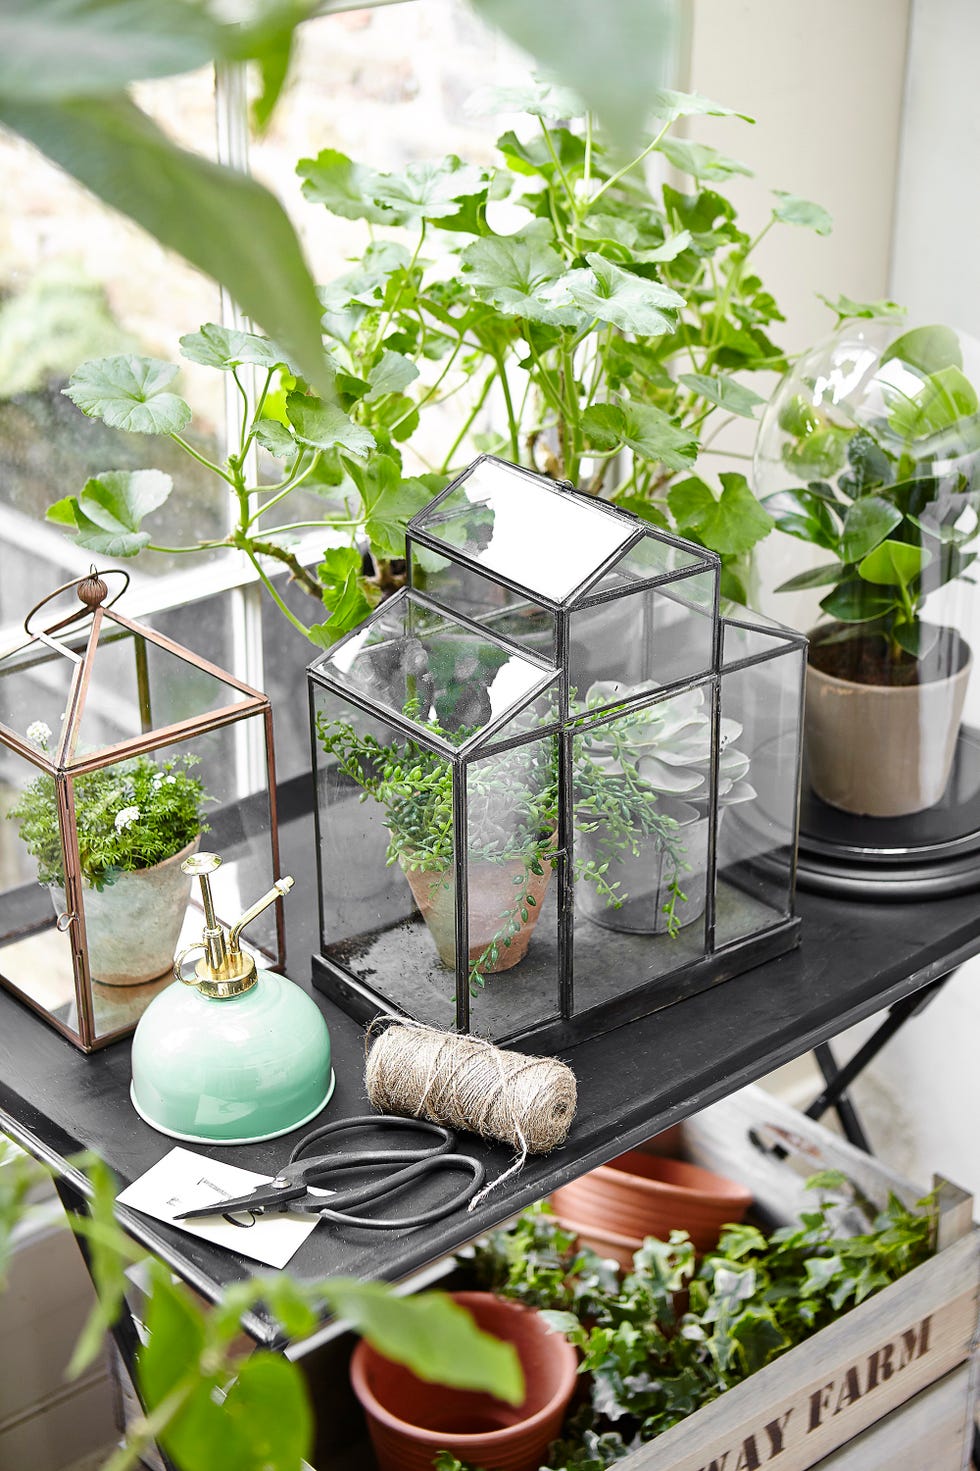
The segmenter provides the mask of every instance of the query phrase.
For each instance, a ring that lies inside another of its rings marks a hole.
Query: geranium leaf
[[[239,1365],[236,1378],[221,1407],[233,1430],[247,1448],[246,1457],[235,1462],[236,1471],[295,1471],[311,1452],[313,1435],[313,1415],[303,1375],[298,1366],[278,1353],[259,1351]]]
[[[604,450],[625,446],[644,459],[663,463],[667,468],[677,470],[686,468],[693,463],[697,452],[697,441],[689,431],[678,426],[665,413],[654,406],[635,402],[628,402],[621,405],[608,403],[594,405],[583,414],[582,427],[596,448]]]
[[[570,270],[563,278],[555,295],[556,301],[572,303],[589,317],[639,335],[648,336],[672,332],[675,327],[674,319],[665,312],[684,306],[684,298],[670,288],[625,270],[598,254],[586,254],[589,269]]]
[[[309,636],[313,642],[323,647],[329,647],[363,620],[372,609],[362,585],[362,562],[360,553],[353,547],[328,548],[317,568],[317,577],[322,589],[322,601],[330,613],[329,620],[310,627]]]
[[[177,376],[179,370],[175,365],[156,359],[128,354],[93,360],[83,364],[72,374],[64,393],[88,416],[102,419],[108,426],[136,433],[166,434],[179,432],[191,419],[191,409],[183,399],[171,391],[169,386]]]
[[[194,333],[184,335],[179,339],[182,355],[191,361],[228,372],[244,363],[270,369],[280,366],[289,367],[279,349],[267,338],[250,332],[234,330],[214,323],[207,323]]]
[[[415,477],[403,478],[397,461],[389,455],[378,454],[365,463],[344,460],[345,467],[356,485],[362,502],[365,529],[375,550],[386,558],[403,556],[405,551],[405,529],[410,518],[431,501],[434,495],[449,481],[447,477],[433,487],[432,477],[427,477],[427,482]]]
[[[725,155],[712,147],[686,139],[667,136],[659,143],[658,148],[675,168],[697,179],[712,182],[723,182],[737,175],[752,177],[754,172],[746,165]]]
[[[402,174],[386,173],[375,175],[372,198],[382,208],[384,221],[394,225],[415,226],[423,219],[435,220],[458,213],[459,201],[486,193],[486,177],[482,170],[472,165],[463,164],[459,158],[451,155],[438,164],[426,162],[410,163]]]
[[[782,222],[797,225],[814,230],[818,235],[829,235],[832,230],[832,218],[827,210],[819,205],[782,190],[773,190],[778,202],[773,208],[773,215]]]
[[[672,122],[682,117],[693,116],[717,116],[736,117],[751,123],[755,120],[747,114],[735,110],[697,93],[687,93],[664,88],[654,89],[652,97],[648,104],[649,110],[662,122]]]
[[[559,280],[564,269],[562,259],[550,242],[553,237],[550,228],[539,221],[512,236],[486,236],[467,246],[460,256],[460,269],[477,295],[490,302],[502,313],[553,325],[578,325],[583,315],[571,305],[558,304],[548,298],[547,287]]]
[[[379,175],[374,169],[355,163],[339,150],[323,149],[315,158],[300,159],[296,166],[296,172],[303,181],[302,194],[310,202],[323,204],[331,213],[350,219],[361,219],[371,223],[383,223],[390,217],[387,212],[374,203],[374,189]]]
[[[338,446],[358,455],[366,454],[375,444],[374,437],[366,427],[354,423],[338,405],[298,392],[289,392],[286,401],[286,412],[299,442],[324,451]]]
[[[465,110],[469,116],[494,116],[504,113],[522,113],[556,122],[583,116],[586,109],[581,97],[570,88],[536,75],[528,79],[527,83],[508,86],[490,86],[479,88],[468,101]]]
[[[681,532],[693,532],[709,548],[723,554],[741,554],[749,551],[772,530],[774,522],[752,493],[744,476],[738,473],[721,473],[722,493],[718,499],[704,482],[694,476],[672,487],[668,494],[668,503]]]
[[[395,351],[385,349],[379,360],[369,372],[368,379],[370,390],[365,396],[368,402],[388,393],[398,393],[419,376],[419,370],[410,359]]]
[[[731,413],[748,418],[754,417],[756,407],[765,402],[761,396],[724,374],[710,375],[691,373],[680,375],[679,380],[703,398]]]
[[[261,419],[255,428],[255,438],[258,443],[277,459],[288,460],[295,455],[297,448],[296,442],[288,428],[277,420],[271,419]]]
[[[48,508],[46,519],[76,530],[80,546],[109,556],[124,557],[136,555],[152,538],[140,529],[142,519],[165,502],[172,490],[172,477],[157,470],[147,469],[136,471],[110,471],[88,480],[78,497],[67,497]]]
[[[881,299],[871,302],[859,302],[843,294],[839,295],[836,302],[818,292],[818,297],[835,313],[839,321],[854,319],[868,319],[902,317],[906,314],[906,308],[895,302],[887,299]]]

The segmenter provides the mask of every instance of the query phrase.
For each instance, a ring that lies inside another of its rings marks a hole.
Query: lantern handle
[[[49,603],[72,588],[80,589],[84,584],[111,576],[117,576],[123,579],[122,588],[107,602],[99,601],[99,605],[108,608],[112,607],[126,591],[131,580],[128,572],[120,568],[108,568],[104,572],[96,571],[94,565],[86,575],[66,582],[48,594],[34,605],[24,619],[24,631],[32,638],[39,636],[31,629],[31,620]],[[84,605],[44,630],[49,635],[89,616],[93,610],[91,606]]]

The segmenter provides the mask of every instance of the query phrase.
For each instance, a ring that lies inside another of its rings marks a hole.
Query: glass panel
[[[726,626],[724,635],[726,662],[749,646],[755,651],[767,643],[770,659],[723,673],[721,681],[721,751],[719,763],[719,816],[717,865],[716,948],[777,923],[792,913],[792,863],[796,839],[799,773],[799,711],[806,652],[760,630],[733,630]]]
[[[701,685],[642,708],[625,712],[591,729],[572,733],[575,907],[574,956],[575,1009],[577,1013],[700,959],[705,952],[705,917],[710,806],[711,713],[710,685]]]
[[[106,619],[93,662],[89,688],[80,719],[73,759],[180,721],[197,718],[248,699],[245,694],[187,660],[138,635],[134,635]]]
[[[555,613],[531,599],[424,547],[413,544],[411,550],[413,587],[425,593],[443,606],[517,642],[543,659],[555,660]]]
[[[319,842],[318,865],[322,911],[321,955],[338,971],[360,979],[387,1000],[422,1021],[449,1028],[455,1021],[455,894],[451,764],[446,759],[354,707],[332,692],[314,685],[314,715]]]
[[[391,599],[358,631],[313,666],[382,709],[403,715],[421,730],[431,731],[457,746],[496,721],[529,696],[547,675],[547,671],[529,662],[503,644],[419,603],[409,592]]]
[[[60,743],[63,723],[77,666],[74,660],[37,642],[0,660],[0,723],[22,739],[27,740],[52,762]],[[76,651],[85,647],[84,638],[71,641]]]
[[[479,460],[437,506],[422,513],[418,524],[447,547],[450,557],[454,548],[491,572],[499,573],[527,590],[558,602],[569,596],[602,563],[636,534],[634,524],[593,502],[501,461]]]
[[[560,881],[555,865],[558,819],[558,738],[550,735],[470,763],[466,768],[468,936],[470,1029],[482,1036],[501,1040],[558,1015],[558,896]]]
[[[48,885],[60,875],[63,865],[55,807],[54,778],[43,774],[8,747],[0,746],[0,978],[34,1005],[77,1031],[77,1011],[70,935],[56,928],[57,900]]]
[[[597,708],[628,696],[706,674],[712,667],[714,652],[714,591],[717,573],[711,571],[696,573],[661,587],[651,587],[587,607],[573,608],[569,614],[569,682],[579,703]]]
[[[653,534],[648,534],[620,558],[608,572],[585,595],[614,590],[627,591],[638,582],[688,569],[702,569],[707,562],[693,550],[680,547]]]

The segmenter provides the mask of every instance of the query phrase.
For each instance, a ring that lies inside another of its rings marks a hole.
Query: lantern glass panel
[[[705,953],[711,817],[711,684],[707,682],[572,732],[575,905],[574,960],[576,1010],[604,1001],[700,959]]]
[[[0,658],[0,724],[38,749],[44,744],[48,758],[53,760],[62,736],[64,719],[77,665],[63,654],[38,643]]]
[[[799,781],[799,725],[806,652],[800,641],[759,626],[742,627],[726,620],[724,627],[724,665],[721,681],[721,751],[719,759],[719,818],[717,852],[716,948],[784,921],[791,915]],[[756,622],[756,615],[745,612],[745,618]]]
[[[440,544],[447,556],[468,562],[556,603],[567,598],[620,549],[636,538],[635,524],[585,497],[576,497],[544,478],[498,460],[481,459],[412,523]]]
[[[384,603],[375,615],[317,665],[324,675],[385,712],[394,714],[425,733],[453,747],[460,747],[481,730],[496,725],[514,705],[528,699],[553,673],[546,665],[533,663],[513,648],[421,601],[412,593],[402,593]]]
[[[455,855],[451,761],[423,740],[415,740],[318,683],[312,691],[318,823],[318,853],[323,957],[328,963],[357,980],[375,981],[382,976],[386,1000],[418,1019],[442,1027],[453,1025],[456,993],[455,958]]]
[[[559,1015],[558,912],[558,739],[549,734],[468,762],[465,768],[466,798],[469,1028],[483,1035],[502,1040]]]
[[[609,689],[610,684],[620,684],[635,693],[703,676],[712,668],[715,637],[714,602],[717,573],[697,565],[697,571],[662,585],[648,585],[595,604],[573,608],[569,614],[569,683],[579,699],[590,705],[609,704],[622,696]]]
[[[434,552],[430,548],[411,543],[410,553],[412,586],[432,597],[442,606],[518,643],[540,657],[551,660],[556,657],[555,614],[551,609],[519,592]]]
[[[80,719],[73,757],[118,743],[243,702],[243,693],[217,676],[139,633],[112,624],[107,617]]]

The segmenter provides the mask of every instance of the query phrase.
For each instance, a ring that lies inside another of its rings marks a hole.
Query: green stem
[[[241,397],[243,406],[241,423],[239,433],[239,457],[243,459],[245,454],[246,438],[250,416],[248,395],[238,375],[238,370],[236,366],[232,371],[232,375]]]
[[[187,546],[165,546],[157,544],[147,544],[142,550],[155,553],[179,555],[196,553],[216,549],[229,547],[231,543],[226,539],[218,541],[207,541]]]
[[[245,530],[298,487],[313,473],[321,458],[321,450],[316,450],[308,464],[301,474],[291,479],[274,494],[271,498],[249,515],[242,529]],[[250,494],[260,492],[263,487],[256,487]]]
[[[242,454],[245,455],[250,447],[262,415],[263,408],[270,388],[275,369],[268,369],[264,384],[260,392],[250,426],[242,447]]]
[[[520,457],[519,430],[516,418],[504,361],[501,356],[495,356],[494,360],[497,367],[497,375],[499,379],[503,395],[508,421],[511,453],[514,461],[519,463]]]
[[[669,120],[642,152],[607,179],[589,202],[589,209],[593,208],[603,194],[643,161],[649,154],[657,148],[671,125]]]
[[[572,187],[554,146],[551,132],[544,119],[539,117],[539,122],[548,150],[566,194],[571,212],[574,216],[576,209],[576,202]]]
[[[232,477],[224,468],[208,459],[197,451],[179,434],[172,432],[169,437],[175,442],[191,457],[203,466],[217,475],[230,485],[235,485]]]
[[[381,321],[373,343],[372,352],[376,351],[381,344],[395,313],[399,306],[404,292],[404,281],[400,286],[398,292]],[[410,278],[417,263],[426,236],[426,223],[423,219],[418,241],[406,271],[406,277]]]
[[[261,566],[251,546],[241,547],[270,596],[283,615],[304,637],[309,637],[309,628],[300,621],[292,612],[285,603]]]
[[[473,422],[483,406],[496,376],[496,371],[489,373],[474,404],[439,469],[438,473],[443,474],[447,473],[456,452],[468,433]]]

